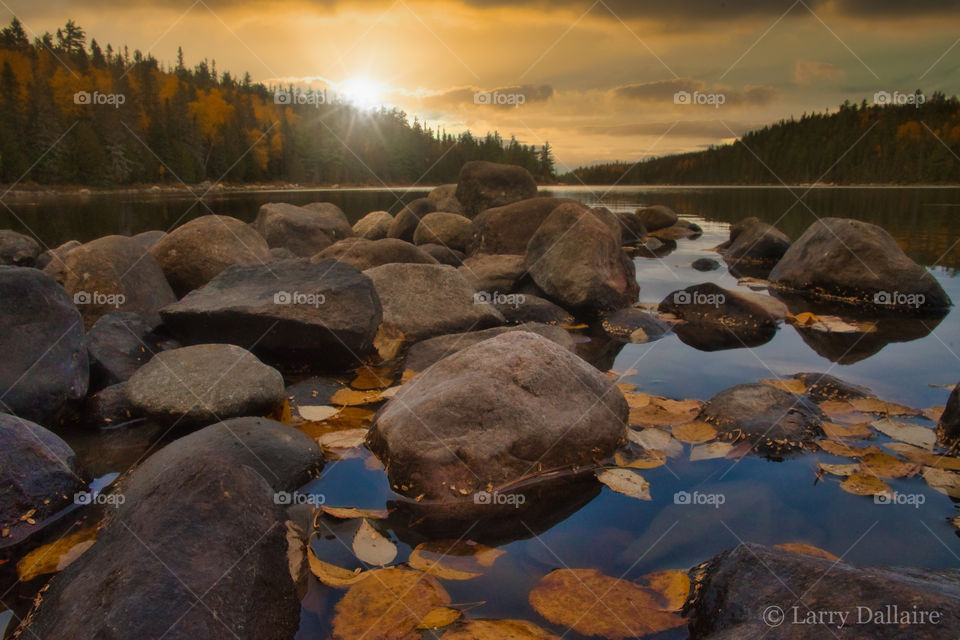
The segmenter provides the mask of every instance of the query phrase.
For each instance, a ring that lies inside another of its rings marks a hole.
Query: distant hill
[[[917,98],[908,94],[898,96],[916,104],[892,104],[876,105],[843,103],[837,112],[805,115],[798,119],[784,120],[746,134],[736,142],[702,151],[654,158],[637,163],[617,162],[579,168],[559,178],[563,183],[600,185],[685,184],[805,184],[817,182],[839,184],[960,184],[960,102],[939,92],[924,98],[918,91]]]

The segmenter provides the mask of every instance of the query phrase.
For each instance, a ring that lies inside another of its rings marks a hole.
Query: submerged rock
[[[261,206],[257,216],[251,225],[264,238],[271,249],[284,248],[301,257],[310,257],[330,246],[335,241],[334,235],[345,237],[352,235],[352,228],[348,232],[338,227],[341,220],[334,214],[327,214],[284,203],[269,203]],[[341,224],[347,224],[344,217]]]
[[[463,214],[471,218],[486,209],[502,206],[537,196],[537,185],[529,171],[522,167],[476,160],[466,162],[460,170],[455,198],[464,206]]]
[[[0,230],[0,265],[5,265],[29,267],[35,266],[36,260],[40,254],[42,248],[32,237],[9,230]]]
[[[393,216],[385,211],[375,211],[367,214],[353,225],[352,229],[355,236],[370,240],[379,240],[387,237],[388,231],[390,226],[393,221]]]
[[[457,214],[437,211],[423,216],[416,229],[413,239],[416,245],[431,244],[440,244],[454,250],[463,251],[466,247],[471,237],[471,227],[472,221],[468,218]]]
[[[114,312],[101,317],[88,332],[86,339],[90,370],[89,391],[96,391],[125,381],[155,354],[163,350],[180,346],[177,342],[157,334],[158,323],[152,322],[140,314],[125,312]]]
[[[672,331],[671,325],[665,322],[653,314],[636,308],[629,308],[619,310],[605,316],[602,321],[602,327],[606,334],[614,338],[636,343],[643,343],[661,338]]]
[[[655,205],[638,208],[635,213],[648,232],[651,232],[670,227],[678,223],[679,217],[673,210],[664,205]]]
[[[82,318],[65,290],[43,272],[32,268],[0,266],[0,351],[3,355],[0,364],[0,411],[15,414],[35,422],[52,426],[64,408],[86,396],[89,381],[87,352],[84,343],[84,330]]]
[[[475,499],[476,492],[488,492],[541,470],[587,466],[610,456],[625,439],[628,408],[622,393],[607,378],[566,349],[544,337],[527,332],[507,332],[447,357],[400,388],[399,392],[378,412],[366,442],[385,465],[392,485],[403,495],[441,502],[463,502],[466,508],[483,508],[484,499]]]
[[[435,363],[447,357],[481,342],[512,331],[524,331],[540,335],[557,343],[570,351],[574,351],[574,341],[566,330],[556,326],[536,323],[528,323],[517,326],[498,327],[477,331],[443,335],[414,344],[409,350],[405,362],[405,369],[420,373]]]
[[[779,261],[790,247],[791,243],[790,238],[774,227],[755,218],[748,218],[731,228],[729,245],[724,252],[724,256],[727,261],[735,264],[740,262],[758,264],[771,267]]]
[[[698,271],[703,272],[713,271],[719,269],[721,265],[718,261],[710,258],[699,258],[691,264],[692,268]]]
[[[437,264],[436,260],[420,248],[408,242],[394,238],[387,238],[379,240],[368,240],[360,238],[351,238],[335,244],[315,256],[312,260],[317,261],[327,259],[334,259],[351,265],[362,271],[385,264],[402,263]]]
[[[801,380],[807,386],[806,397],[816,403],[834,400],[846,400],[873,397],[872,391],[865,387],[846,382],[834,376],[824,373],[797,373],[790,377]]]
[[[675,332],[686,344],[705,351],[757,346],[770,340],[777,331],[778,322],[785,318],[787,311],[783,303],[767,295],[727,290],[709,282],[691,286],[671,293],[661,301],[658,308],[661,313],[671,313],[685,322],[674,327]]]
[[[520,323],[531,322],[564,326],[571,326],[575,324],[575,319],[571,314],[562,308],[546,299],[529,293],[521,293],[516,295],[500,297],[492,297],[491,302],[496,309],[502,313],[508,323]]]
[[[480,213],[473,219],[471,242],[466,252],[470,255],[477,254],[509,254],[524,255],[530,240],[540,226],[559,205],[576,201],[566,198],[534,197],[502,206],[488,209]]]

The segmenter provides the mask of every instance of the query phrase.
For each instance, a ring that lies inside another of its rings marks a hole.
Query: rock
[[[442,212],[434,212],[426,215],[421,219],[414,234],[414,243],[418,245],[429,244],[439,244],[460,251],[465,249],[471,237],[471,227],[472,221],[468,218],[457,214]]]
[[[616,215],[606,207],[599,206],[589,209],[595,216],[606,225],[616,240],[618,244],[623,245],[622,227]]]
[[[473,219],[471,243],[465,252],[469,255],[480,254],[508,254],[525,255],[530,240],[540,226],[555,209],[562,204],[576,202],[566,198],[534,197],[503,206],[484,210]]]
[[[126,382],[126,393],[131,405],[137,412],[158,423],[188,426],[201,426],[234,417],[267,415],[282,404],[284,385],[282,375],[274,369],[265,365],[245,349],[229,344],[204,344],[166,351],[156,355]]]
[[[734,441],[744,440],[751,443],[755,452],[768,456],[775,457],[801,450],[810,442],[823,435],[822,424],[827,418],[817,406],[807,399],[765,384],[750,384],[737,385],[720,392],[707,401],[697,418],[715,425],[722,439]]]
[[[699,258],[691,264],[692,268],[701,272],[707,272],[719,269],[721,265],[718,261],[710,258]]]
[[[815,403],[828,401],[845,400],[874,397],[872,391],[865,387],[846,382],[834,376],[824,373],[797,373],[790,377],[801,380],[808,387],[805,396]]]
[[[677,244],[675,240],[667,239],[661,239],[650,235],[645,242],[630,248],[630,255],[647,258],[658,259],[665,257],[677,249]]]
[[[602,321],[602,329],[611,337],[637,343],[643,343],[658,339],[670,333],[672,329],[670,325],[652,314],[637,308],[626,308],[614,312],[605,316]]]
[[[62,262],[50,263],[44,271],[59,282],[72,297],[84,320],[85,327],[90,328],[101,316],[117,311],[135,312],[157,319],[157,309],[176,300],[173,292],[156,260],[131,238],[115,235],[97,239],[71,250]]]
[[[448,212],[458,214],[463,214],[463,206],[456,197],[457,184],[449,184],[436,187],[429,192],[427,198],[435,204],[435,211]]]
[[[41,251],[40,245],[31,237],[9,230],[0,230],[0,265],[5,265],[29,267],[33,267]]]
[[[287,553],[303,553],[302,543],[290,541],[282,507],[275,503],[275,491],[255,469],[229,460],[191,458],[188,462],[170,465],[153,477],[145,491],[124,491],[123,509],[110,510],[93,546],[53,578],[22,629],[25,638],[158,638],[188,640],[221,638],[285,640],[297,634],[301,608]]]
[[[383,321],[381,330],[390,333],[400,332],[409,341],[417,341],[443,334],[485,328],[504,323],[504,317],[489,304],[475,301],[474,296],[475,291],[457,270],[447,265],[387,264],[363,272],[372,280],[383,307]]]
[[[774,288],[816,297],[822,297],[902,312],[913,312],[945,309],[953,304],[935,278],[924,268],[906,256],[892,237],[878,226],[852,219],[824,218],[812,224],[784,255],[771,272],[769,278]]]
[[[744,543],[713,558],[697,576],[696,597],[691,606],[690,637],[695,640],[720,640],[772,638],[794,640],[832,637],[851,639],[900,640],[907,637],[918,640],[960,638],[960,573],[956,569],[934,570],[866,567],[856,568],[844,562],[750,543]],[[940,612],[936,623],[901,624],[900,615],[912,615],[919,612]],[[822,614],[825,624],[801,624],[809,613]],[[842,613],[847,615],[845,624],[840,625]],[[837,614],[832,621],[827,617],[831,611]],[[769,616],[784,613],[784,618]]]
[[[488,208],[499,207],[537,196],[537,185],[532,175],[525,168],[513,165],[500,164],[484,161],[469,161],[464,164],[459,174],[456,194],[456,198],[463,206],[465,216],[472,217]]]
[[[388,230],[387,237],[400,239],[409,242],[413,242],[416,230],[422,218],[428,214],[436,211],[436,206],[434,202],[426,198],[419,198],[406,205],[396,216],[393,220]]]
[[[941,442],[948,443],[953,443],[960,439],[960,390],[960,383],[954,387],[949,397],[943,413],[938,423],[937,430],[938,438]]]
[[[378,413],[367,437],[368,446],[386,466],[391,484],[403,495],[445,502],[461,501],[475,507],[475,492],[489,491],[539,470],[590,465],[611,455],[625,440],[628,407],[622,393],[597,370],[561,346],[539,335],[521,331],[509,332],[475,345],[446,358],[408,382]]]
[[[698,237],[703,233],[702,228],[697,224],[681,219],[675,225],[649,232],[662,240],[667,240],[690,239]]]
[[[10,529],[10,536],[4,536],[4,543],[24,538],[36,525],[20,519],[25,516],[39,523],[74,502],[74,494],[85,490],[86,483],[73,450],[55,434],[35,423],[12,415],[0,413],[0,505],[0,529]]]
[[[271,261],[289,260],[298,258],[298,256],[289,249],[282,247],[272,248],[270,250]]]
[[[636,210],[636,214],[648,232],[655,231],[676,225],[679,219],[676,213],[671,209],[663,205],[652,205],[654,206],[641,207]]]
[[[271,249],[282,248],[287,249],[298,257],[309,257],[330,246],[334,241],[331,234],[331,220],[322,213],[301,207],[283,203],[269,203],[261,206],[256,217],[251,226],[264,238]]]
[[[205,215],[190,221],[169,233],[149,251],[158,261],[176,295],[180,297],[206,284],[228,267],[234,265],[262,265],[271,259],[267,243],[259,233],[239,220],[227,216]]]
[[[386,211],[374,211],[366,215],[354,224],[352,229],[355,236],[370,240],[379,240],[387,237],[390,226],[395,218]]]
[[[161,230],[151,230],[131,236],[132,238],[141,248],[144,252],[148,252],[159,241],[166,236],[166,232]]]
[[[88,389],[88,363],[82,318],[65,290],[42,271],[25,267],[0,267],[0,352],[3,356],[0,366],[0,410],[43,424],[52,425],[68,405],[83,398]]]
[[[157,333],[158,325],[139,314],[127,312],[114,312],[101,317],[88,332],[86,341],[90,370],[89,392],[93,392],[125,381],[155,354],[165,349],[178,347],[180,345]]]
[[[616,216],[621,227],[622,243],[629,245],[640,244],[647,238],[648,232],[640,216],[634,212],[616,212]]]
[[[726,261],[734,263],[742,262],[773,266],[781,259],[791,245],[790,238],[774,227],[754,218],[749,218],[735,228],[731,228],[732,239],[724,254]]]
[[[386,238],[379,240],[367,240],[359,238],[351,238],[335,244],[315,256],[312,260],[334,259],[351,265],[362,271],[385,264],[402,263],[437,264],[436,260],[420,248],[408,242],[394,238]]]
[[[57,268],[62,268],[62,263],[68,253],[75,248],[81,246],[80,241],[72,240],[62,244],[55,248],[45,251],[38,256],[34,266],[38,269],[44,269],[53,262],[57,262],[61,266]]]
[[[613,310],[631,305],[637,298],[639,287],[636,281],[633,262],[621,250],[619,240],[596,214],[576,204],[564,204],[554,210],[531,238],[526,255],[526,263],[533,280],[549,297],[574,313],[590,313]]]
[[[713,283],[707,282],[668,294],[659,304],[658,309],[661,313],[671,313],[685,322],[674,327],[674,331],[685,343],[705,351],[756,346],[767,342],[776,333],[778,322],[786,317],[786,306],[774,298],[760,294],[727,290]]]
[[[483,291],[491,293],[498,292],[506,293],[512,291],[515,285],[526,273],[525,256],[506,254],[501,255],[489,254],[481,254],[466,259],[458,270],[476,291]]]
[[[574,351],[574,341],[566,330],[556,326],[536,323],[527,323],[519,326],[503,327],[495,327],[484,330],[438,336],[415,344],[408,351],[404,366],[408,370],[422,372],[435,363],[476,344],[508,332],[521,331],[535,333],[555,342],[570,351]]]
[[[345,214],[337,205],[327,202],[314,202],[303,206],[303,209],[310,211],[313,215],[313,219],[319,223],[331,239],[336,242],[354,235],[352,228]]]
[[[273,263],[268,266],[232,267],[218,276],[206,286],[160,312],[166,326],[182,343],[193,344],[216,341],[252,347],[257,354],[271,364],[287,367],[306,366],[336,369],[359,365],[358,360],[370,352],[382,315],[380,302],[371,280],[352,266],[338,261],[313,259]]]
[[[131,404],[127,395],[124,382],[101,389],[84,400],[83,413],[83,425],[91,429],[114,428],[137,419],[141,417],[139,413]]]
[[[491,298],[491,302],[495,308],[503,314],[507,322],[520,324],[528,322],[565,326],[575,325],[575,319],[570,313],[546,299],[532,294],[521,293],[502,297]]]
[[[465,258],[465,254],[461,251],[455,250],[443,245],[429,243],[418,246],[420,250],[434,258],[438,263],[458,267],[462,264]]]

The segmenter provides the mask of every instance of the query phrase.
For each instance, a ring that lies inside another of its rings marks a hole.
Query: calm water
[[[960,538],[946,519],[958,514],[952,499],[930,490],[920,477],[889,481],[898,492],[923,494],[927,501],[920,507],[876,505],[872,499],[845,494],[834,481],[815,482],[817,461],[850,462],[827,454],[809,454],[778,463],[755,458],[688,462],[688,444],[683,455],[661,467],[640,472],[651,483],[652,502],[641,502],[593,485],[567,494],[550,507],[556,518],[517,523],[501,547],[507,552],[483,577],[464,582],[444,581],[455,603],[483,603],[470,610],[470,617],[524,618],[561,633],[538,616],[528,604],[527,594],[542,576],[555,568],[597,568],[612,576],[635,578],[652,571],[691,567],[743,540],[769,544],[802,541],[824,548],[854,564],[960,567]],[[593,189],[559,188],[552,193],[628,211],[643,203],[663,203],[702,225],[706,232],[697,240],[680,240],[677,249],[662,259],[636,258],[641,302],[657,302],[672,291],[709,280],[731,289],[739,285],[725,269],[703,275],[688,266],[698,257],[717,257],[709,249],[726,239],[729,222],[753,215],[772,223],[795,239],[816,217],[847,216],[872,222],[887,228],[908,254],[932,272],[954,301],[960,302],[960,249],[953,246],[960,238],[960,189],[801,189],[721,188]],[[642,391],[673,398],[706,398],[731,385],[806,371],[823,371],[869,387],[881,398],[921,408],[944,404],[949,392],[936,386],[960,381],[960,323],[955,309],[938,323],[916,321],[901,332],[860,346],[836,363],[846,346],[805,340],[791,325],[782,326],[771,341],[757,348],[701,352],[671,336],[649,344],[624,346],[609,360],[616,371],[638,371],[624,378]],[[110,233],[131,233],[172,226],[210,210],[251,221],[262,202],[335,201],[353,220],[376,208],[394,211],[421,193],[355,190],[230,194],[208,198],[203,206],[189,199],[122,196],[46,201],[12,206],[18,220],[5,210],[0,213],[0,227],[33,229],[50,247],[72,238],[87,240]],[[332,463],[306,489],[323,495],[327,505],[383,509],[392,496],[385,475],[356,458]],[[325,637],[339,593],[314,583],[304,602],[301,638]],[[326,559],[354,567],[349,549],[352,532],[342,532],[342,539],[314,539],[314,548]],[[673,504],[674,492],[722,493],[727,501],[719,508]],[[392,530],[401,548],[398,562],[421,540],[415,532]],[[657,637],[686,637],[684,629]]]

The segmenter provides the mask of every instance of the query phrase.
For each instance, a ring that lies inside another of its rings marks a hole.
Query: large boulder
[[[165,349],[180,345],[158,333],[159,325],[139,314],[127,312],[114,312],[101,317],[88,332],[86,341],[90,370],[89,392],[93,392],[125,381],[156,354]]]
[[[370,240],[379,240],[387,237],[389,230],[394,218],[391,214],[385,211],[374,211],[366,215],[353,225],[352,230],[355,236]]]
[[[436,204],[427,198],[418,198],[405,206],[395,217],[391,223],[387,233],[387,238],[396,238],[409,242],[413,242],[415,233],[422,218],[436,211]]]
[[[690,638],[697,640],[720,640],[774,638],[786,640],[811,640],[832,637],[847,640],[866,638],[877,640],[945,640],[960,637],[960,573],[956,569],[938,570],[869,567],[858,568],[839,560],[749,543],[744,543],[715,557],[696,573],[695,597],[687,614],[691,617]],[[912,623],[913,616],[936,613],[935,621],[917,619]]]
[[[652,205],[638,208],[635,213],[641,223],[648,232],[664,229],[676,225],[679,219],[678,215],[671,209],[664,205]]]
[[[524,256],[508,254],[481,254],[466,259],[458,269],[474,289],[478,291],[507,293],[513,290],[516,283],[527,273],[525,260]]]
[[[437,211],[454,213],[459,214],[463,214],[463,206],[456,197],[457,184],[448,184],[436,187],[428,193],[427,198],[434,203]]]
[[[164,237],[166,236],[166,232],[162,230],[150,230],[132,236],[132,238],[141,248],[144,252],[148,252],[158,242]]]
[[[22,538],[35,525],[25,522],[27,518],[39,523],[74,502],[74,494],[84,490],[86,485],[73,450],[55,434],[30,421],[0,412],[0,530],[10,530],[3,542],[10,542],[9,537]]]
[[[577,204],[563,204],[555,209],[540,226],[530,241],[526,254],[527,268],[535,283],[551,298],[567,309],[576,313],[590,313],[613,310],[631,305],[636,300],[639,290],[632,260],[621,250],[619,237],[612,232],[610,226],[595,213]]]
[[[467,250],[467,254],[511,254],[524,255],[530,240],[539,227],[556,208],[562,204],[576,202],[568,198],[535,197],[502,206],[488,209],[478,214],[473,220],[471,241]]]
[[[471,237],[471,227],[472,221],[468,218],[457,214],[444,212],[434,212],[426,215],[421,219],[414,234],[414,243],[418,245],[429,244],[438,244],[446,246],[452,249],[461,251],[465,249]]]
[[[9,230],[0,230],[0,265],[33,267],[41,251],[40,245],[31,237]]]
[[[203,344],[166,351],[156,355],[127,381],[125,388],[131,406],[139,413],[158,423],[182,425],[186,427],[203,425],[238,416],[261,416],[269,414],[282,404],[284,395],[283,377],[277,370],[267,366],[246,350],[231,344]]]
[[[503,296],[491,296],[491,304],[504,315],[508,323],[523,323],[530,322],[554,325],[575,325],[575,319],[569,312],[546,299],[530,293],[520,293]]]
[[[322,251],[313,258],[314,261],[332,259],[349,264],[362,271],[385,264],[399,263],[437,264],[437,260],[418,247],[408,242],[395,238],[385,238],[378,240],[368,240],[361,238],[351,238],[339,242]]]
[[[48,249],[38,256],[34,265],[37,269],[44,269],[52,263],[62,264],[67,254],[72,250],[83,244],[76,240],[70,240],[52,249]]]
[[[953,304],[935,278],[923,267],[911,260],[900,248],[896,241],[881,227],[861,221],[842,218],[825,218],[815,222],[794,242],[771,272],[769,278],[776,289],[816,297],[823,297],[852,303],[872,305],[889,310],[906,312],[941,310]]]
[[[640,216],[634,212],[617,212],[615,215],[621,227],[622,243],[626,245],[635,245],[643,243],[648,236],[648,232]]]
[[[67,405],[85,397],[88,386],[88,363],[82,318],[65,290],[43,272],[32,268],[1,266],[0,274],[0,351],[3,355],[0,365],[0,411],[12,413],[42,424],[50,425]]]
[[[85,325],[88,329],[103,315],[117,311],[136,312],[157,318],[157,309],[176,300],[173,292],[156,260],[130,237],[114,235],[97,239],[71,250],[62,261],[51,262],[44,271],[59,282],[72,297],[83,317]]]
[[[610,337],[635,343],[644,343],[664,337],[672,331],[672,327],[652,313],[636,308],[631,307],[613,312],[604,316],[601,323],[604,332]]]
[[[960,440],[960,384],[956,384],[950,394],[942,415],[938,423],[937,431],[939,440],[944,443],[951,444]]]
[[[252,228],[241,221],[227,216],[206,215],[195,219],[175,229],[154,245],[150,252],[156,258],[176,295],[181,297],[207,283],[228,267],[234,265],[262,265],[271,259],[269,248],[263,237]]]
[[[505,323],[504,317],[489,304],[476,300],[474,290],[456,268],[445,265],[401,264],[387,264],[363,272],[372,280],[383,307],[383,324],[381,330],[392,335],[401,334],[406,340],[417,341],[442,334],[486,328]]]
[[[458,267],[462,264],[466,256],[462,251],[452,249],[443,245],[430,243],[418,246],[418,248],[435,259],[438,263]]]
[[[488,492],[540,470],[591,465],[610,456],[625,441],[628,406],[621,392],[598,371],[557,343],[531,332],[507,332],[445,358],[408,382],[377,414],[366,443],[386,466],[391,485],[403,495],[444,502],[475,502],[477,492]]]
[[[284,248],[301,257],[309,257],[330,246],[334,241],[332,236],[330,216],[316,211],[284,203],[269,203],[261,206],[255,219],[251,224],[254,229],[263,236],[270,248]]]
[[[370,279],[348,264],[332,260],[294,260],[273,263],[268,266],[231,267],[202,288],[160,311],[166,326],[183,343],[225,342],[251,348],[261,357],[272,364],[285,367],[306,366],[335,369],[353,366],[370,351],[382,316],[380,301]]]
[[[499,207],[522,200],[535,197],[537,193],[537,185],[532,175],[525,168],[513,165],[500,164],[484,161],[468,161],[460,170],[455,197],[464,207],[464,215],[472,217],[484,210],[490,208]]]
[[[724,251],[724,256],[727,261],[733,263],[743,262],[771,266],[775,265],[783,256],[790,247],[791,242],[788,236],[771,225],[760,221],[755,218],[747,218],[753,223],[741,225],[735,228],[731,228],[731,241]]]
[[[313,215],[313,219],[322,226],[329,237],[335,242],[354,235],[352,228],[345,214],[337,205],[327,202],[315,202],[304,205],[303,209],[307,210]]]

